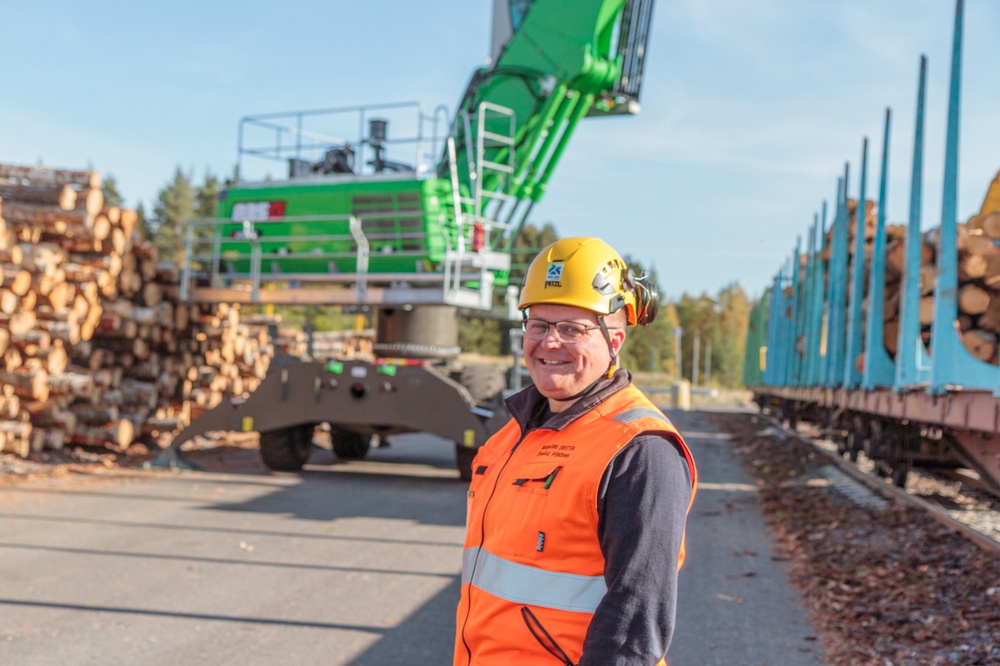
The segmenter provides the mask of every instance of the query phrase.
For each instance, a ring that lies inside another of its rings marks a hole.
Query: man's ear
[[[626,336],[624,329],[615,329],[610,331],[612,347],[616,357],[620,355],[621,349],[625,340]]]

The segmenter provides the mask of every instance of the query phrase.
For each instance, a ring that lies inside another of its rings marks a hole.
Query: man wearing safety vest
[[[647,278],[635,276],[613,249],[600,239],[579,237],[560,240],[544,249],[529,266],[521,292],[524,360],[534,385],[507,400],[512,419],[478,451],[472,467],[454,662],[455,666],[566,665],[575,666],[662,665],[673,633],[677,594],[677,573],[684,559],[684,527],[697,482],[693,456],[674,426],[632,383],[630,373],[618,367],[619,354],[626,337],[626,327],[651,323],[657,311],[657,289]]]

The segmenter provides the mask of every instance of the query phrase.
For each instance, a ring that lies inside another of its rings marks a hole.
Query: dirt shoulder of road
[[[883,507],[860,505],[824,479],[821,470],[829,460],[796,438],[782,436],[764,420],[753,414],[712,413],[709,418],[734,435],[734,446],[748,470],[757,480],[762,511],[783,557],[788,561],[791,584],[800,591],[830,663],[836,666],[867,664],[999,664],[1000,656],[1000,557],[989,553],[915,508],[888,503]]]
[[[158,460],[163,449],[158,446],[135,443],[123,451],[114,451],[98,447],[71,446],[58,451],[44,451],[21,458],[12,454],[0,452],[0,487],[49,479],[95,478],[95,477],[172,471],[170,467],[149,466]],[[259,456],[256,436],[238,435],[213,438],[197,438],[185,446],[184,457],[198,466],[202,471],[240,473],[268,473]]]

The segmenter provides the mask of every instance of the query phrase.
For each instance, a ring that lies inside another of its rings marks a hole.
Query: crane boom
[[[491,247],[509,249],[534,202],[540,201],[558,162],[580,120],[589,115],[636,113],[653,4],[652,0],[576,0],[571,11],[559,0],[495,0],[492,66],[475,71],[462,98],[450,133],[458,147],[458,165],[475,165],[478,159],[509,167],[479,173],[473,168],[458,169],[459,183],[463,190],[505,194],[494,198],[477,196],[478,209],[468,211],[499,223],[504,215],[502,233],[495,235]],[[485,116],[486,125],[481,128],[477,112],[485,103],[510,109],[512,122],[505,116]],[[476,140],[484,133],[495,137],[510,132],[514,143],[494,142],[483,150]],[[447,152],[438,166],[438,174],[446,174],[450,166]],[[527,201],[528,208],[517,217],[518,205]]]

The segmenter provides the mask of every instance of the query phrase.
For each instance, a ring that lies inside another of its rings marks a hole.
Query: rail
[[[285,263],[299,259],[323,260],[334,262],[339,259],[351,259],[356,267],[352,278],[364,283],[371,245],[361,230],[360,223],[354,215],[337,216],[311,216],[278,218],[238,223],[228,220],[213,219],[191,220],[186,223],[181,294],[182,301],[190,298],[189,288],[193,281],[207,282],[210,287],[219,288],[236,281],[249,281],[254,297],[258,295],[265,276],[282,280],[303,279],[304,276],[264,270],[265,262],[273,269],[279,261]],[[350,234],[312,233],[289,235],[267,233],[269,227],[290,223],[301,225],[327,225],[346,222],[349,226]],[[290,250],[288,244],[307,243],[332,243],[352,248],[342,251],[298,252]],[[225,236],[223,227],[234,228],[241,227]]]
[[[901,504],[906,504],[923,511],[948,528],[960,534],[988,552],[996,554],[1000,552],[1000,542],[994,537],[966,521],[960,520],[953,516],[939,504],[887,483],[881,478],[864,471],[855,464],[851,463],[810,435],[803,434],[794,429],[788,429],[777,419],[770,415],[761,413],[762,418],[770,422],[775,429],[809,446],[842,473],[888,500]]]

